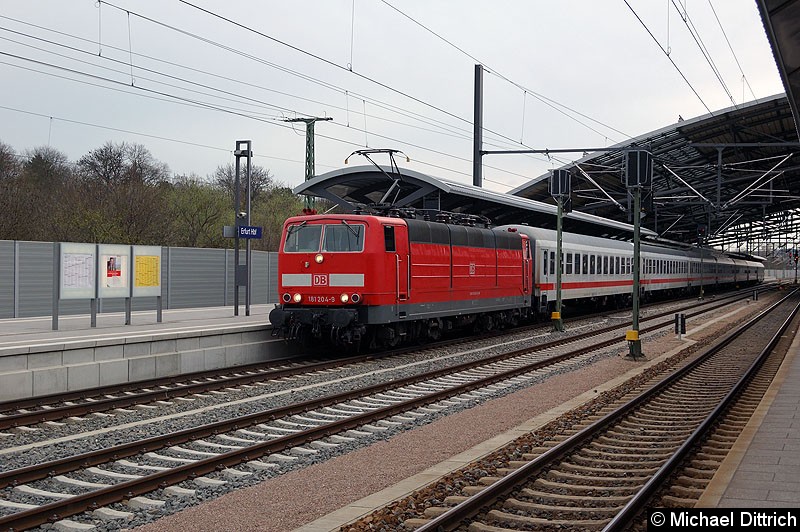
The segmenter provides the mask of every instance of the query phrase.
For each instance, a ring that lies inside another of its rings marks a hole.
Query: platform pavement
[[[173,309],[163,311],[162,322],[158,324],[155,310],[132,313],[131,325],[125,325],[124,313],[97,314],[97,327],[91,327],[89,315],[72,315],[59,317],[59,330],[53,331],[51,317],[11,319],[0,320],[0,401],[7,401],[192,373],[259,363],[292,355],[294,349],[280,337],[272,337],[267,315],[273,304],[251,305],[249,317],[241,304],[239,316],[234,316],[233,307]]]
[[[261,304],[250,306],[250,315],[246,317],[244,305],[240,305],[239,316],[234,316],[234,306],[167,309],[162,311],[162,322],[158,324],[155,310],[132,312],[131,325],[124,325],[125,317],[123,312],[97,314],[96,327],[91,327],[89,314],[81,315],[64,315],[59,317],[57,331],[52,330],[52,316],[4,319],[0,319],[0,349],[28,345],[36,345],[48,343],[118,338],[139,335],[209,329],[229,325],[249,325],[268,324],[268,314],[275,304]]]
[[[783,363],[751,419],[718,470],[695,507],[707,508],[800,508],[800,335],[796,334]]]

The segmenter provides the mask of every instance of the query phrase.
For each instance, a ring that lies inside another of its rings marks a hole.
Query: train
[[[523,321],[549,316],[556,301],[556,231],[522,225],[491,226],[487,219],[470,215],[395,209],[385,212],[360,212],[349,214],[306,214],[285,220],[278,257],[279,304],[269,313],[274,335],[309,344],[323,342],[352,349],[386,349],[408,341],[434,340],[451,331],[468,328],[482,331],[515,326]],[[562,232],[562,303],[564,307],[592,305],[598,307],[629,305],[633,286],[633,246],[632,242]],[[640,250],[640,288],[643,299],[658,294],[681,294],[705,288],[754,284],[763,281],[764,267],[759,261],[733,257],[707,249],[701,251],[642,244]]]

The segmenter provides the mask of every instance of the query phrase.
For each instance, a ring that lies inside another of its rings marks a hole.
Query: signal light
[[[361,301],[361,297],[358,293],[354,293],[351,297],[350,300],[351,298],[352,303],[358,303]]]
[[[292,299],[291,295],[288,293],[284,293],[282,297],[283,302],[285,303],[289,303]]]

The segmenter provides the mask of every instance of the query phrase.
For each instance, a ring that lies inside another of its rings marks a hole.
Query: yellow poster
[[[135,258],[135,271],[134,287],[156,287],[160,286],[160,256],[138,255]]]

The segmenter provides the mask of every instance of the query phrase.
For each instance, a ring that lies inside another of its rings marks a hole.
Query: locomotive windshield
[[[289,253],[312,253],[320,251],[320,244],[322,244],[322,251],[329,252],[358,252],[363,251],[364,243],[364,224],[351,224],[343,221],[339,224],[309,225],[305,222],[295,225],[291,225],[288,229],[283,251]]]
[[[345,221],[342,221],[342,225],[326,225],[323,243],[323,251],[332,252],[358,252],[363,250],[363,244],[364,226],[349,224]]]
[[[319,251],[321,233],[322,229],[322,225],[309,225],[305,222],[299,224],[290,226],[287,231],[286,241],[284,247],[284,252],[315,252]]]

